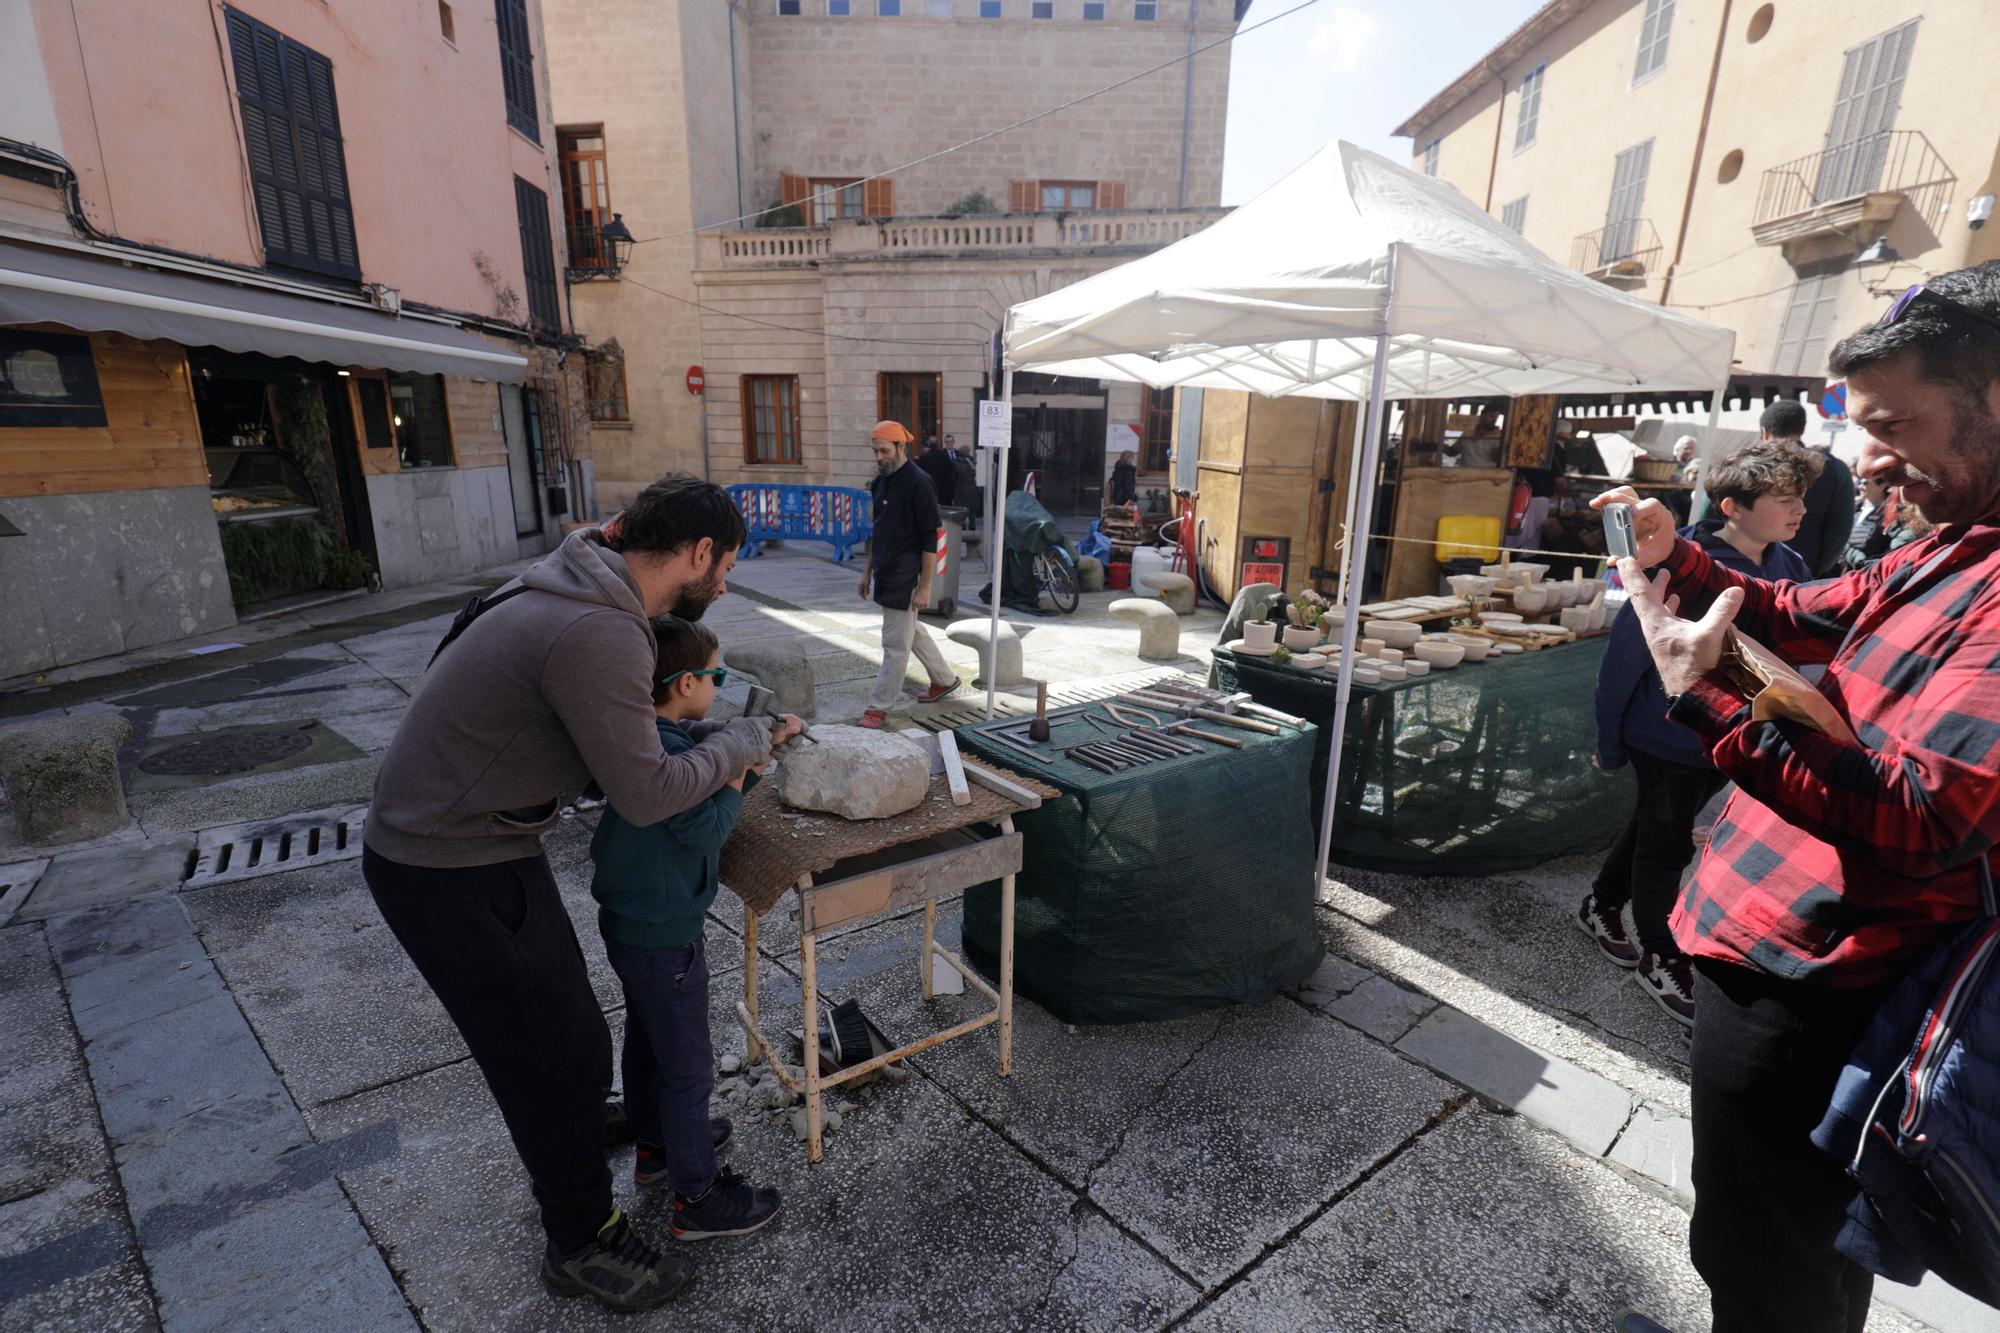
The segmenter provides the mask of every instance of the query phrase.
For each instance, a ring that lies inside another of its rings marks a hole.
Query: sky
[[[1237,205],[1276,181],[1329,141],[1340,137],[1405,163],[1410,159],[1410,140],[1391,136],[1392,129],[1540,8],[1542,0],[1321,0],[1233,43],[1222,202]],[[1300,0],[1255,0],[1241,25],[1246,28],[1294,7]]]

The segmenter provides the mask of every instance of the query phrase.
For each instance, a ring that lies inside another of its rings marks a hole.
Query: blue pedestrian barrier
[[[872,533],[872,510],[870,493],[859,488],[797,484],[738,484],[725,488],[741,512],[748,532],[743,558],[754,558],[762,553],[762,543],[772,540],[822,541],[833,545],[835,561],[847,561],[854,547],[868,540]]]

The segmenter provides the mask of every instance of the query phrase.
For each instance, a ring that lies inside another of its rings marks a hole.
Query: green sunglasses
[[[713,677],[718,688],[726,686],[728,678],[727,668],[705,668],[696,670],[685,670],[674,672],[658,681],[659,686],[665,686],[682,676],[703,677]]]

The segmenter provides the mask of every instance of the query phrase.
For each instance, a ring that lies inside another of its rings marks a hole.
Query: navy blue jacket
[[[1694,767],[1711,767],[1706,743],[1694,732],[1667,718],[1668,702],[1635,616],[1627,607],[1614,621],[1596,683],[1597,755],[1603,769],[1624,767],[1630,750],[1637,749],[1654,758]],[[1803,558],[1783,542],[1768,545],[1763,565],[1755,564],[1720,536],[1721,520],[1708,520],[1679,530],[1679,535],[1699,544],[1718,564],[1765,581],[1810,581],[1811,572]],[[1705,613],[1706,608],[1683,607],[1680,614],[1693,618]]]

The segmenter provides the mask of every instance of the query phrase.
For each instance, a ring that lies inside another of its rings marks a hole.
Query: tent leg
[[[1363,595],[1373,505],[1358,501],[1362,489],[1372,490],[1379,467],[1381,438],[1385,421],[1384,399],[1390,339],[1386,332],[1377,336],[1360,458],[1358,480],[1350,487],[1351,519],[1344,563],[1343,604],[1350,608],[1343,618],[1336,704],[1331,730],[1314,887],[1316,896],[1325,882],[1329,860],[1351,690],[1354,657],[1360,618],[1352,608],[1358,605]],[[1393,292],[1394,250],[1390,253],[1389,286]]]
[[[985,719],[994,718],[999,643],[998,636],[1004,572],[1005,533],[1003,520],[1008,448],[1004,446],[990,452],[989,505],[987,544],[991,612],[987,656],[983,664],[987,681]],[[1002,400],[1010,405],[1014,373],[1013,366],[1003,367]]]

